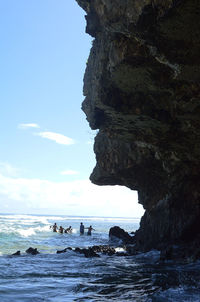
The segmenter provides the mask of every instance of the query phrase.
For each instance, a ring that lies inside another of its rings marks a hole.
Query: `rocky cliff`
[[[200,49],[200,0],[76,0],[81,7],[86,11],[86,31],[94,38],[88,61],[84,78],[84,91],[85,99],[82,106],[91,128],[99,130],[95,140],[94,150],[97,162],[91,177],[92,182],[99,185],[122,185],[138,191],[139,201],[146,210],[136,236],[138,243],[145,249],[159,247],[164,244],[197,240],[200,228]]]

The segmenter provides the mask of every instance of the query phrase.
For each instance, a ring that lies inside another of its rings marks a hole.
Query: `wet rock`
[[[89,249],[84,249],[84,253],[85,257],[89,258],[92,257],[101,257],[91,248],[87,248]]]
[[[66,248],[62,250],[57,250],[56,254],[57,252],[57,254],[64,253],[67,251],[67,248]]]
[[[92,249],[94,248],[91,247],[87,248],[82,248],[84,249],[79,248],[75,248],[75,249],[74,251],[81,254],[84,254],[86,258],[97,257],[101,257]]]
[[[108,255],[109,256],[113,256],[116,252],[114,248],[110,248],[105,250],[101,253]]]
[[[11,255],[13,256],[17,256],[21,255],[21,252],[19,251],[16,252]]]
[[[125,244],[124,249],[127,253],[129,255],[134,255],[138,254],[139,251],[138,250],[135,245],[126,245]]]
[[[37,248],[35,248],[29,247],[26,251],[26,253],[34,255],[39,254],[39,250],[38,252]]]
[[[58,254],[67,252],[67,250],[72,250],[72,248],[70,247],[68,247],[62,250],[57,250],[56,254],[57,253]]]
[[[98,246],[93,246],[92,249],[96,252],[98,252],[109,255],[110,256],[114,255],[115,254],[115,250],[114,248],[107,245],[102,245]]]
[[[82,253],[82,252],[81,248],[77,247],[73,250],[78,253]]]
[[[115,227],[110,228],[109,233],[109,239],[112,240],[116,240],[116,238],[120,239],[122,242],[122,243],[126,244],[130,243],[134,243],[134,237],[131,236],[125,231],[119,227],[117,226],[113,226]]]

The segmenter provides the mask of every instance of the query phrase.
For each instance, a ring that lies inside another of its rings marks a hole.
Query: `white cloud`
[[[21,123],[23,124],[19,124],[18,127],[18,128],[22,129],[35,128],[40,128],[40,126],[38,124],[34,123]]]
[[[15,167],[14,167],[8,163],[6,162],[0,162],[0,173],[2,173],[2,174],[7,176],[16,177],[18,174],[19,170]]]
[[[33,209],[37,209],[38,213],[42,212],[47,214],[53,212],[71,215],[115,216],[122,217],[141,217],[144,211],[141,205],[138,204],[137,199],[137,193],[126,188],[127,187],[113,186],[97,186],[93,184],[88,180],[83,180],[63,182],[56,182],[38,179],[16,178],[11,177],[0,174],[0,207],[2,211],[13,212],[13,206],[23,213],[30,212],[34,213]]]
[[[47,132],[43,132],[35,133],[35,135],[37,135],[43,138],[47,138],[47,139],[55,141],[56,143],[66,145],[70,145],[75,143],[74,140],[64,135],[58,133],[46,131]]]
[[[64,175],[75,175],[79,174],[79,172],[74,170],[67,170],[63,171],[59,174]]]

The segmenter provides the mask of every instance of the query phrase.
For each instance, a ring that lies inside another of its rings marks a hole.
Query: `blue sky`
[[[95,134],[89,127],[84,114],[81,110],[81,104],[84,98],[82,94],[83,86],[83,77],[92,39],[85,32],[85,25],[84,12],[77,4],[75,0],[0,0],[0,98],[1,110],[0,127],[1,131],[0,142],[0,212],[83,215],[126,216],[139,217],[143,212],[142,207],[137,204],[137,194],[129,189],[120,187],[99,187],[90,183],[89,176],[95,164],[95,156],[93,152],[93,141]],[[120,204],[123,199],[123,209]],[[126,207],[124,207],[124,200],[126,200]]]

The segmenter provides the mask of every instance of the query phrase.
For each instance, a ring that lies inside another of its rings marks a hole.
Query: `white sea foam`
[[[49,231],[49,225],[48,225],[41,227],[39,226],[35,228],[35,231],[38,232],[44,232]]]
[[[124,252],[124,248],[120,247],[118,247],[114,249],[116,250],[114,251],[119,252]]]
[[[4,215],[0,214],[0,219],[8,219],[12,221],[17,221],[15,220],[19,221],[23,220],[23,222],[26,221],[34,221],[47,223],[48,219],[48,216],[40,216],[32,215],[18,214],[14,214]]]
[[[28,237],[36,234],[35,230],[33,229],[35,228],[30,228],[28,229],[21,229],[17,230],[17,233],[21,234],[19,235],[23,237]]]
[[[34,235],[38,234],[36,233],[48,232],[49,230],[49,226],[47,225],[48,226],[40,227],[42,226],[27,228],[29,229],[19,229],[18,228],[17,233],[21,234],[19,235],[23,237],[28,237]]]
[[[24,224],[27,223],[35,221],[36,222],[40,222],[47,225],[49,220],[59,221],[63,221],[76,220],[81,221],[79,220],[96,221],[115,221],[119,222],[120,221],[129,222],[131,221],[136,222],[140,221],[140,218],[136,217],[105,217],[79,216],[64,216],[66,217],[60,216],[39,216],[20,214],[22,215],[17,214],[13,214],[5,215],[0,214],[0,219],[8,219],[11,221],[23,221]]]
[[[47,220],[52,220],[57,221],[57,220],[61,221],[64,220],[68,220],[68,217],[54,216],[47,216]]]
[[[1,232],[0,232],[3,236],[4,233],[5,235],[16,234],[20,235],[22,237],[27,237],[35,235],[39,233],[45,232],[49,232],[49,225],[42,226],[30,227],[31,228],[24,227],[24,228],[17,226],[19,227],[15,227],[13,224],[12,226],[6,225],[5,227],[5,225],[1,227]]]

